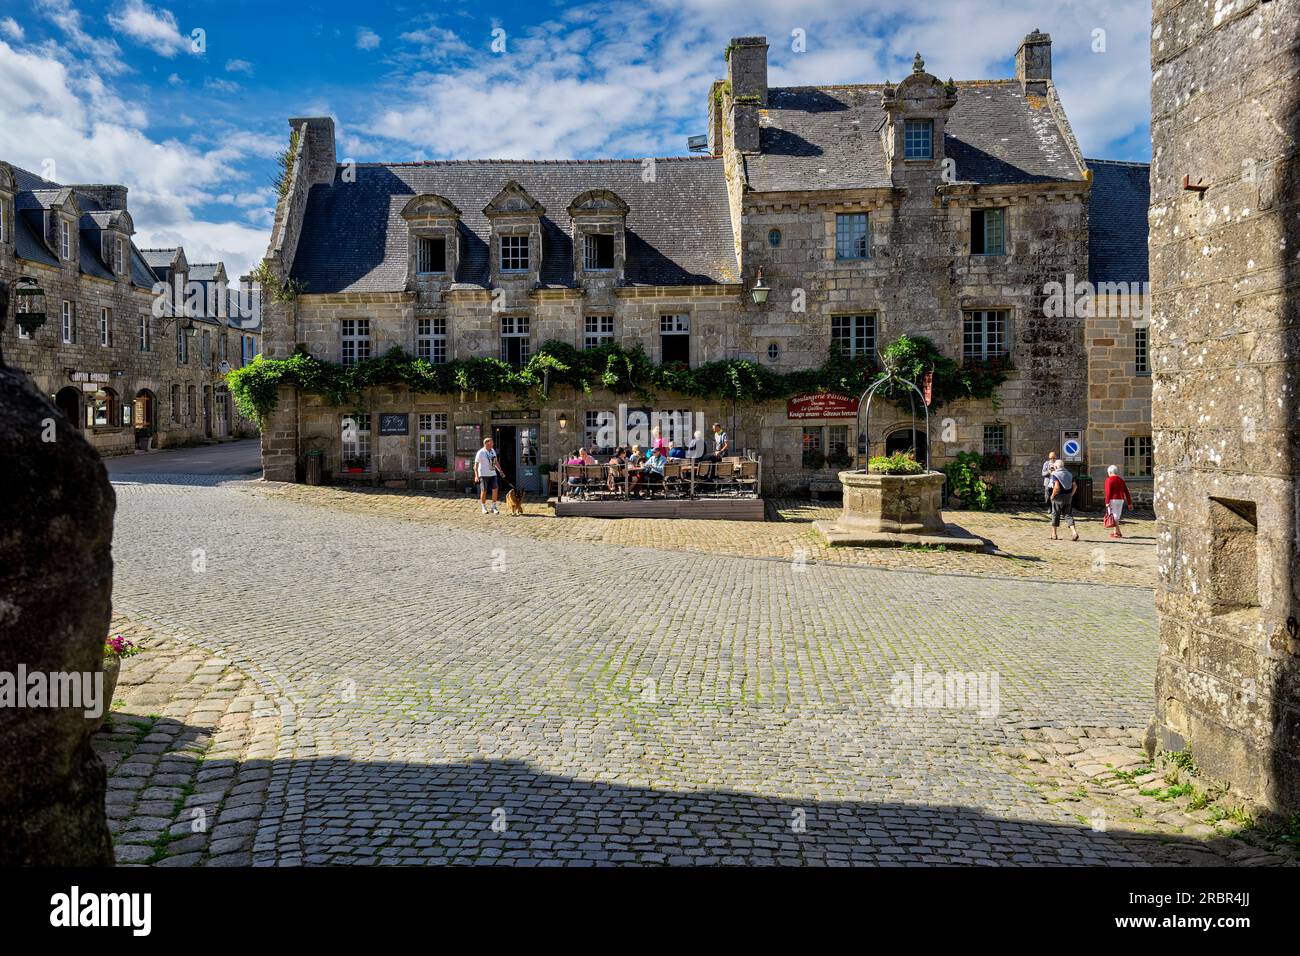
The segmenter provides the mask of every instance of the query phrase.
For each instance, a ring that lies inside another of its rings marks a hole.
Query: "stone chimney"
[[[728,50],[728,78],[734,103],[733,132],[736,149],[741,152],[755,153],[759,151],[759,132],[758,111],[768,104],[767,59],[768,44],[764,36],[732,38]]]
[[[127,199],[128,189],[125,185],[115,184],[80,184],[69,187],[78,192],[87,195],[98,203],[105,210],[123,211],[127,209]]]
[[[1016,58],[1016,77],[1022,84],[1027,93],[1047,94],[1047,81],[1052,80],[1051,55],[1051,36],[1036,29],[1025,37],[1017,51]]]
[[[333,182],[337,166],[334,123],[332,117],[301,117],[289,119],[290,126],[299,131],[303,138],[302,147],[302,155],[304,159],[304,169],[308,185],[320,183],[328,184]]]

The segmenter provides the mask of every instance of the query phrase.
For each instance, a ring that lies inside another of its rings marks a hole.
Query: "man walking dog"
[[[484,439],[482,448],[477,451],[474,461],[474,477],[480,487],[480,501],[482,513],[488,515],[487,494],[490,489],[492,497],[492,514],[498,514],[499,480],[504,474],[500,466],[498,456],[493,447],[493,439],[489,437]]]

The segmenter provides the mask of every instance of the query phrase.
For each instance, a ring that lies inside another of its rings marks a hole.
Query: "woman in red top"
[[[1120,528],[1121,518],[1125,506],[1132,507],[1132,499],[1128,488],[1117,467],[1112,465],[1108,467],[1108,477],[1105,483],[1104,490],[1105,506],[1114,520],[1114,526],[1110,533],[1110,537],[1117,538],[1123,537]]]

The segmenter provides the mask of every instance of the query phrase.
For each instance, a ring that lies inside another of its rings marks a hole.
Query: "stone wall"
[[[1140,372],[1136,369],[1138,328],[1144,329],[1149,337],[1149,318],[1141,314],[1140,296],[1124,295],[1096,297],[1086,319],[1086,349],[1088,368],[1089,414],[1085,445],[1089,472],[1100,489],[1107,476],[1107,466],[1114,465],[1120,468],[1135,502],[1150,505],[1153,499],[1154,479],[1125,466],[1125,441],[1151,436],[1151,395],[1150,352],[1148,339],[1147,371]]]
[[[1157,593],[1160,635],[1154,744],[1172,749],[1189,746],[1204,775],[1229,781],[1237,792],[1273,810],[1300,810],[1300,627],[1296,622],[1300,597],[1300,487],[1296,479],[1300,442],[1297,407],[1300,366],[1297,253],[1300,249],[1300,58],[1300,0],[1239,0],[1234,4],[1157,0],[1153,13],[1151,252],[1153,397],[1160,580]]]

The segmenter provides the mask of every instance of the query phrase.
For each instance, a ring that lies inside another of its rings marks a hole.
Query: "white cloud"
[[[71,6],[70,0],[36,0],[35,8],[53,22],[65,35],[71,48],[89,56],[94,64],[100,71],[113,75],[126,72],[128,68],[120,59],[122,49],[110,38],[94,38],[83,29],[81,13]]]
[[[241,166],[250,156],[262,156],[270,143],[251,134],[234,134],[215,143],[186,143],[174,138],[154,140],[142,130],[148,117],[137,107],[125,104],[94,74],[78,74],[48,51],[18,51],[0,39],[0,88],[7,92],[0,100],[0,157],[37,173],[49,168],[51,177],[61,182],[116,182],[128,185],[130,207],[140,245],[183,244],[193,260],[223,258],[231,274],[245,271],[266,252],[267,229],[246,222],[205,219],[197,212],[222,194],[254,191],[263,185]]]
[[[356,37],[356,45],[358,49],[365,50],[371,50],[376,48],[380,45],[381,39],[373,30],[365,27],[358,27]]]
[[[127,0],[116,13],[108,14],[107,21],[113,29],[148,47],[161,56],[171,58],[182,52],[193,52],[190,38],[181,34],[175,17],[169,10],[152,8],[141,0]]]
[[[11,39],[17,41],[21,41],[24,36],[24,29],[11,17],[6,17],[0,20],[0,32]]]
[[[240,87],[238,83],[221,78],[215,78],[209,77],[204,80],[204,89],[224,95],[230,95],[239,91]]]
[[[253,66],[249,61],[241,59],[228,59],[225,64],[225,70],[228,72],[238,72],[253,75]]]

